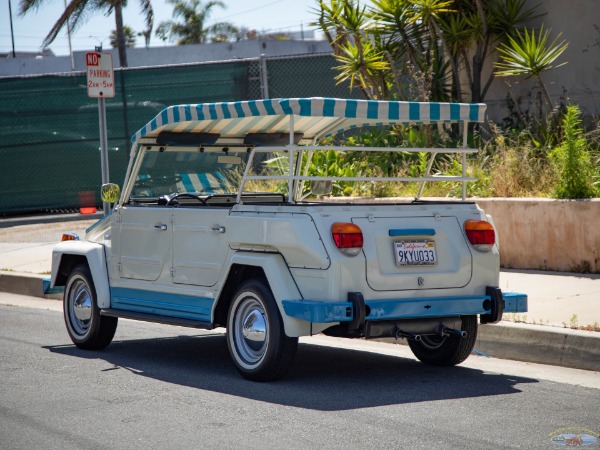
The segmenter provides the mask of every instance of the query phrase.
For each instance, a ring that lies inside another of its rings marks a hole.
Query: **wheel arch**
[[[226,326],[227,320],[227,314],[234,295],[239,285],[249,279],[261,279],[271,291],[275,299],[284,324],[285,334],[290,337],[296,337],[310,335],[310,324],[286,315],[282,305],[282,300],[299,299],[303,298],[281,254],[271,254],[243,253],[235,253],[232,259],[228,271],[213,312],[213,325],[218,326]]]
[[[85,241],[67,241],[57,244],[53,251],[52,260],[51,287],[58,286],[64,286],[69,275],[73,268],[80,264],[85,264],[89,267],[95,287],[98,304],[99,308],[106,308],[110,307],[110,291],[104,249],[102,245]]]

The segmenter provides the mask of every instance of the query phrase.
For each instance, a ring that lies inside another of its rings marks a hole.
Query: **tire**
[[[477,316],[461,316],[462,324],[461,329],[467,332],[467,337],[463,337],[453,334],[449,336],[437,336],[423,335],[421,341],[408,341],[409,346],[415,356],[422,362],[426,364],[438,366],[451,366],[459,364],[467,359],[474,347],[477,336]]]
[[[236,367],[244,378],[254,381],[271,381],[282,377],[290,368],[297,350],[298,338],[292,338],[285,335],[282,318],[273,295],[268,287],[260,280],[248,280],[241,285],[235,294],[229,309],[227,321],[227,342],[230,354]]]
[[[113,339],[119,319],[113,317],[101,316],[97,302],[97,298],[93,279],[87,265],[78,265],[73,270],[67,280],[64,293],[63,308],[65,322],[69,336],[75,345],[79,348],[89,350],[99,350],[108,346]]]

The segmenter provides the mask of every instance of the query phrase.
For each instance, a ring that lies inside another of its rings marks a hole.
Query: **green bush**
[[[563,121],[564,137],[561,144],[550,152],[549,156],[559,176],[558,182],[552,194],[555,198],[564,199],[591,198],[597,194],[597,188],[593,181],[596,175],[588,149],[589,147],[581,126],[579,106],[572,105],[568,106]]]

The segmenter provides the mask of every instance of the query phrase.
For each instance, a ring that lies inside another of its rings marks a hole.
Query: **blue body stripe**
[[[210,322],[211,318],[214,299],[202,297],[198,297],[173,293],[164,293],[139,289],[121,288],[112,288],[111,289],[111,308],[167,316]]]
[[[461,315],[489,314],[489,304],[490,296],[486,295],[457,297],[414,298],[377,300],[366,300],[365,303],[371,312],[365,317],[367,321],[403,319],[434,317],[449,317]],[[284,312],[289,316],[315,323],[323,323],[351,321],[353,317],[351,303],[347,302],[333,302],[313,300],[283,300]],[[504,293],[505,312],[527,312],[527,295],[516,293]]]
[[[180,118],[179,107],[173,107],[173,119],[175,123],[180,122]]]
[[[422,228],[424,229],[389,229],[389,237],[410,236],[417,235],[430,236],[434,236],[437,232],[433,229]]]
[[[191,110],[190,105],[185,105],[184,109],[185,115],[185,119],[186,121],[190,121],[192,118],[191,114]]]
[[[161,117],[163,125],[169,123],[168,116],[168,108],[164,109],[163,109],[161,113]]]

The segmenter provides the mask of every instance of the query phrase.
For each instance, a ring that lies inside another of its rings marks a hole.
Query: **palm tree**
[[[177,39],[177,45],[205,43],[212,39],[216,41],[221,41],[229,38],[226,36],[235,36],[238,31],[236,27],[227,22],[220,22],[207,27],[206,24],[213,8],[216,7],[225,8],[225,4],[219,0],[211,0],[204,4],[199,0],[166,0],[169,4],[173,5],[173,18],[182,20],[163,21],[159,24],[156,31],[156,35],[164,41]]]
[[[123,29],[123,33],[125,38],[125,44],[127,48],[131,48],[135,47],[136,41],[136,34],[134,30],[129,26],[125,25]],[[114,48],[118,48],[118,38],[116,30],[112,30],[110,36],[110,45]]]
[[[554,65],[555,60],[565,51],[568,45],[565,40],[557,44],[560,34],[548,45],[548,38],[551,30],[544,30],[542,26],[537,37],[534,29],[530,32],[525,28],[522,34],[518,30],[514,38],[509,36],[509,44],[502,44],[497,48],[500,55],[500,61],[495,64],[497,76],[513,76],[524,75],[528,78],[533,77],[537,80],[539,86],[550,108],[553,109],[553,104],[544,84],[541,77],[542,72],[564,65],[566,61],[558,65]]]
[[[71,31],[75,29],[84,22],[86,17],[97,12],[102,12],[107,15],[115,12],[116,31],[119,54],[120,66],[127,67],[126,44],[123,21],[122,8],[126,6],[127,0],[71,0],[66,7],[65,11],[53,26],[43,42],[41,47],[46,47],[52,43],[65,26]],[[150,0],[139,0],[141,11],[144,16],[148,30],[152,30],[154,15]],[[45,0],[21,0],[18,14],[23,15],[32,10],[36,10],[43,4]]]

